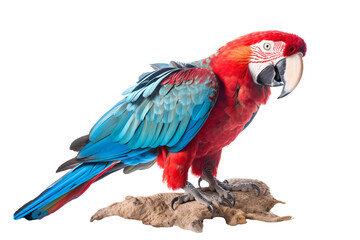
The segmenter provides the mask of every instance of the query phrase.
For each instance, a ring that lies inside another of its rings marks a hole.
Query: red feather
[[[162,82],[161,81],[161,85],[170,84],[170,85],[179,84],[186,81],[191,81],[193,82],[195,80],[199,82],[197,83],[201,83],[205,81],[209,78],[209,75],[213,75],[212,71],[208,69],[204,68],[189,68],[191,69],[186,69],[182,70],[170,75],[170,77],[169,77]]]
[[[296,52],[302,52],[304,56],[306,52],[306,44],[302,39],[293,34],[289,34],[277,31],[269,31],[265,32],[257,32],[249,34],[230,42],[223,47],[219,49],[218,53],[209,58],[211,70],[217,75],[220,83],[220,87],[217,101],[207,120],[201,129],[185,149],[177,153],[169,153],[165,160],[163,155],[157,159],[160,166],[164,167],[163,179],[171,189],[181,188],[186,184],[188,169],[192,166],[192,173],[200,177],[205,166],[211,169],[214,175],[216,175],[222,149],[233,141],[243,129],[246,124],[251,118],[254,112],[258,110],[259,106],[266,103],[270,95],[270,88],[261,86],[254,83],[248,69],[251,51],[250,46],[262,40],[282,41],[286,43],[284,56],[289,56]],[[182,71],[166,81],[171,84],[178,84],[183,75],[181,74],[194,76],[198,74],[201,80],[201,69],[187,72]]]

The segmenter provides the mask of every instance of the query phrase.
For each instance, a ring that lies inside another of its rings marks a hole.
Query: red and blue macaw
[[[136,85],[124,91],[125,97],[99,119],[88,135],[78,138],[71,144],[70,149],[78,152],[77,156],[61,165],[57,171],[69,170],[64,176],[50,186],[37,197],[20,208],[14,215],[15,219],[25,218],[29,220],[40,219],[54,212],[73,199],[77,198],[93,183],[112,173],[121,169],[126,173],[151,167],[156,162],[163,170],[163,180],[170,189],[184,188],[185,194],[174,199],[171,204],[187,202],[194,199],[207,206],[213,211],[212,201],[224,202],[232,206],[228,198],[234,198],[229,190],[239,190],[246,191],[253,188],[260,193],[259,187],[250,182],[238,185],[231,185],[216,179],[217,170],[223,148],[231,143],[250,123],[258,111],[260,106],[266,103],[270,95],[270,87],[283,86],[280,98],[285,96],[295,89],[302,75],[302,58],[306,52],[306,43],[296,35],[278,31],[265,31],[248,34],[228,43],[208,58],[186,64],[175,62],[168,64],[153,64],[154,71],[142,74]],[[208,182],[211,189],[217,192],[218,196],[211,196],[194,187],[187,179],[190,166],[193,174]]]

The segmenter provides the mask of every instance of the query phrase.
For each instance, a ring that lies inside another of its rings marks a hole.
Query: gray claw
[[[223,182],[223,183],[228,184],[229,184],[228,180],[225,179]]]
[[[229,196],[232,198],[233,202],[233,206],[235,206],[235,202],[236,200],[234,195],[230,192],[229,191]]]
[[[257,190],[257,196],[259,197],[261,192],[259,187],[255,184],[251,183],[252,188]]]
[[[171,202],[171,206],[172,210],[176,210],[174,208],[174,203],[179,200],[179,197],[175,197]]]
[[[200,184],[202,180],[201,176],[198,180],[198,185],[201,190],[201,184]]]
[[[233,206],[229,200],[223,197],[221,197],[222,200],[228,204],[231,209]]]
[[[213,219],[215,215],[214,210],[213,204],[211,202],[209,206],[208,207],[208,209],[209,207],[212,213],[212,215],[211,219]]]

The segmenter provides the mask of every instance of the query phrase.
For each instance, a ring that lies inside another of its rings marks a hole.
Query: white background
[[[328,238],[359,239],[359,166],[359,74],[360,36],[358,7],[354,1],[226,1],[62,1],[0,1],[0,30],[1,130],[1,208],[0,213],[1,239],[136,239],[140,238],[175,239],[217,239],[225,237],[231,239],[323,239]],[[119,172],[95,184],[82,196],[52,215],[40,221],[13,220],[12,215],[15,210],[36,196],[62,174],[55,174],[56,167],[75,155],[67,148],[73,139],[86,134],[99,117],[120,99],[122,91],[133,84],[142,72],[150,70],[148,63],[176,60],[187,62],[207,57],[228,41],[254,31],[273,29],[296,33],[306,41],[308,46],[302,81],[294,92],[285,98],[277,100],[280,89],[273,90],[273,94],[267,105],[262,107],[258,115],[248,129],[224,151],[219,170],[219,179],[234,177],[256,178],[268,183],[275,198],[288,203],[272,209],[275,214],[295,216],[294,220],[278,223],[266,223],[248,220],[248,224],[234,227],[227,226],[223,219],[205,220],[203,234],[197,234],[177,228],[154,228],[135,221],[114,217],[91,223],[89,219],[97,210],[114,202],[123,200],[126,195],[143,196],[169,191],[161,181],[162,173],[158,166],[126,176]]]

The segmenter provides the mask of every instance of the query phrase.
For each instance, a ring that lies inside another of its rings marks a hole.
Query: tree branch
[[[151,225],[155,227],[170,227],[175,226],[196,232],[202,232],[203,226],[203,219],[211,219],[211,213],[208,208],[195,201],[185,203],[179,205],[175,204],[175,211],[171,210],[170,203],[174,197],[181,195],[180,193],[160,193],[146,197],[135,197],[129,196],[122,202],[115,203],[105,208],[99,210],[91,217],[91,221],[98,220],[111,216],[120,216],[127,219],[141,220],[145,224]],[[231,184],[238,184],[247,182],[251,182],[257,184],[261,191],[260,196],[256,197],[256,191],[248,192],[244,192],[232,191],[236,199],[236,203],[234,207],[230,208],[226,205],[221,205],[214,202],[215,213],[215,217],[223,217],[228,225],[233,226],[246,223],[246,219],[258,220],[268,222],[278,222],[292,219],[291,216],[280,217],[270,212],[273,206],[278,203],[284,203],[273,198],[267,185],[259,180],[243,179],[231,179],[227,181]],[[204,188],[208,194],[215,194],[208,189]]]

